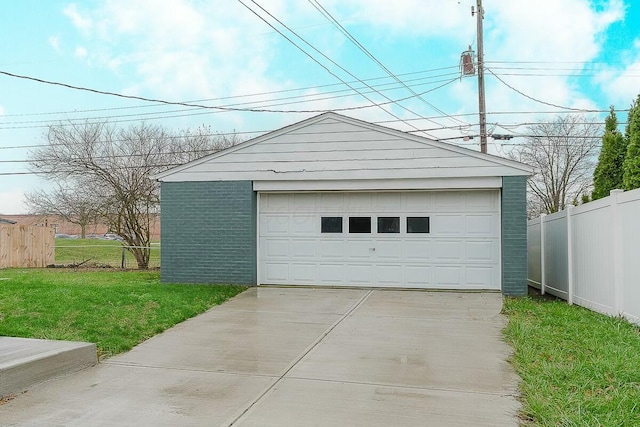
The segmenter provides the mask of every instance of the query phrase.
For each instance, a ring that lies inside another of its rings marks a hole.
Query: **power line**
[[[351,42],[361,51],[375,63],[391,77],[408,90],[424,103],[439,113],[447,116],[447,114],[425,99],[417,94],[393,73],[365,47],[334,17],[333,17],[329,11],[320,4],[318,0],[309,0],[309,3],[313,6]],[[467,124],[456,118],[449,117],[451,120],[456,121],[461,124]]]
[[[391,104],[396,104],[414,97],[410,96],[399,99],[378,103],[374,105],[367,105],[352,107],[335,108],[328,110],[308,109],[310,110],[290,110],[266,109],[244,108],[238,108],[218,106],[211,106],[193,103],[169,101],[165,100],[131,95],[126,95],[113,92],[79,86],[22,75],[21,75],[0,70],[0,75],[4,75],[16,78],[33,81],[40,83],[68,88],[69,89],[77,90],[128,99],[132,99],[161,104],[183,106],[204,109],[228,111],[241,112],[276,113],[322,113],[332,111],[351,111],[364,109]],[[453,79],[448,83],[451,83],[458,79]],[[421,94],[431,92],[426,91]]]
[[[240,103],[222,105],[225,107],[235,107],[248,105],[260,108],[322,101],[332,99],[344,98],[353,95],[347,90],[343,89],[334,91],[321,93],[310,95],[299,95],[288,97],[270,99],[270,100],[251,101]],[[169,111],[156,111],[150,112],[128,114],[101,116],[81,117],[67,118],[66,120],[77,122],[89,120],[99,120],[128,117],[141,117],[153,119],[164,118],[168,116],[152,117],[153,116],[167,114]],[[7,128],[6,125],[29,124],[45,123],[47,125],[51,123],[51,119],[47,120],[32,120],[22,121],[2,122],[0,117],[0,129]],[[427,84],[432,84],[445,82],[448,84],[458,79],[456,78],[452,79],[443,79],[426,83],[421,83],[414,86],[423,86]],[[205,113],[198,113],[184,114],[179,116],[184,116],[219,113],[225,111],[209,111]],[[193,112],[201,109],[188,108],[170,111],[171,112]],[[342,93],[349,92],[349,93],[340,95],[320,97],[326,94]],[[398,89],[398,86],[380,89],[384,91]],[[393,83],[380,85],[377,87],[388,86]],[[287,101],[289,100],[298,100],[287,102],[276,102],[279,101]],[[301,99],[308,97],[315,97],[312,99]],[[371,93],[372,91],[364,93]]]
[[[181,101],[187,103],[191,103],[217,101],[232,99],[262,96],[319,89],[340,86],[345,86],[341,83],[332,83],[328,84],[279,90],[244,94],[231,96],[193,100]],[[147,104],[140,105],[93,109],[71,110],[65,111],[30,113],[4,114],[1,118],[11,117],[47,115],[62,114],[71,114],[106,111],[148,108],[160,106],[164,106],[164,104]],[[410,72],[399,74],[401,76],[408,76],[452,69],[458,69],[459,65],[449,66]],[[447,73],[405,80],[409,82],[426,80],[432,78],[453,76],[454,75],[459,76],[457,71],[453,73]],[[366,79],[364,81],[372,81],[389,79],[385,76]],[[324,92],[322,93],[339,93],[349,89],[341,89],[343,90]],[[389,85],[393,83],[382,83],[378,87]],[[349,83],[357,83],[357,81],[352,81]]]
[[[601,110],[584,109],[574,108],[560,105],[541,100],[533,97],[519,90],[507,83],[502,79],[495,74],[490,68],[484,68],[498,80],[506,86],[512,90],[526,98],[541,104],[550,106],[562,109],[567,110],[582,112],[587,112],[591,113],[595,112],[599,112]]]
[[[251,8],[241,0],[237,1],[267,24],[298,49],[332,75],[373,104],[388,114],[398,119],[402,120],[398,116],[382,107],[382,104],[377,103],[354,88],[323,64],[278,29],[267,20]],[[371,88],[363,81],[338,64],[299,35],[293,30],[265,9],[254,0],[249,0],[254,4],[260,8],[264,12],[294,35],[301,41],[336,66],[354,78]],[[418,116],[419,115],[398,103],[394,103],[398,106]],[[431,139],[437,139],[433,135],[427,134]],[[377,92],[385,98],[388,99],[384,94]],[[404,122],[409,126],[416,128],[409,123]]]

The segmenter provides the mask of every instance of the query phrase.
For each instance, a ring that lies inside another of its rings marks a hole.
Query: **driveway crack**
[[[368,290],[366,294],[355,303],[342,317],[337,320],[294,360],[276,380],[238,415],[229,423],[225,425],[230,427],[235,424],[279,384],[286,375],[299,363],[315,348],[338,326],[363,304],[373,292],[373,290]]]

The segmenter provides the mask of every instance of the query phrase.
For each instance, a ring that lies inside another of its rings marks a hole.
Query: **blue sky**
[[[72,2],[53,0],[0,1],[0,71],[123,94],[173,101],[208,100],[200,102],[214,107],[242,102],[244,107],[286,110],[326,110],[370,106],[371,102],[340,82],[352,82],[351,87],[363,87],[362,80],[380,92],[365,95],[377,103],[413,96],[360,51],[307,0],[243,0],[339,77],[332,75],[235,0],[92,0]],[[588,110],[627,109],[640,90],[640,2],[633,0],[484,0],[485,54],[488,69],[506,83],[533,98],[561,106]],[[477,138],[466,142],[463,136],[478,134],[477,79],[456,79],[461,52],[471,45],[476,49],[476,21],[471,15],[471,0],[320,0],[317,1],[387,68],[421,97],[386,106],[345,110],[343,114],[409,131],[426,129],[431,136],[476,150]],[[70,120],[104,119],[124,127],[144,120],[178,130],[206,125],[219,132],[240,131],[246,138],[310,117],[315,113],[224,112],[177,107],[88,93],[0,75],[0,215],[24,212],[23,193],[49,185],[45,179],[28,174],[28,146],[42,144],[47,124]],[[568,110],[545,105],[522,96],[487,72],[487,107],[490,133],[526,134],[526,122],[552,120],[558,114],[569,114]],[[310,48],[258,8],[257,3],[349,73]],[[489,138],[489,152],[502,155],[510,146]],[[618,119],[625,122],[627,113],[621,112]],[[605,113],[585,113],[603,118]],[[518,144],[517,136],[507,144]]]

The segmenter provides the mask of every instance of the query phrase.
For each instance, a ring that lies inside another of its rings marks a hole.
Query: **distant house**
[[[1,218],[0,219],[0,224],[16,224],[17,222],[12,220]]]
[[[527,165],[332,113],[324,113],[157,175],[161,184],[162,282],[173,282],[351,286],[473,290],[484,289],[499,290],[510,295],[527,294],[526,179],[534,171]]]

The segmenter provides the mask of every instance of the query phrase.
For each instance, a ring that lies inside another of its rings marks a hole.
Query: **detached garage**
[[[504,294],[518,295],[526,293],[526,179],[533,169],[520,163],[439,142],[332,113],[325,113],[157,175],[161,184],[162,282],[351,286],[473,290],[502,290]]]

